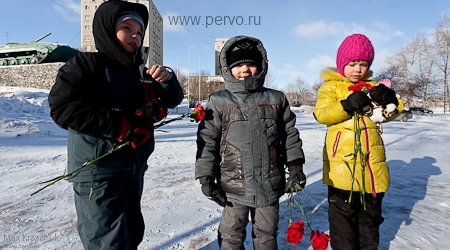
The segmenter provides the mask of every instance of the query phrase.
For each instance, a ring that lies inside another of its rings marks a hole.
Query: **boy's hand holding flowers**
[[[166,109],[160,105],[157,99],[153,99],[145,104],[144,107],[137,109],[133,115],[128,115],[124,118],[123,118],[118,138],[119,141],[126,141],[130,142],[131,147],[135,149],[140,145],[147,141],[151,136],[153,128],[153,123],[162,120],[167,114]]]
[[[144,105],[144,107],[137,109],[135,113],[137,117],[138,117],[145,120],[149,120],[153,122],[156,122],[162,120],[167,114],[167,112],[165,108],[160,105],[158,100],[157,99],[153,99],[148,102]]]
[[[305,191],[298,186],[297,191],[295,188],[291,188],[288,194],[289,197],[286,203],[289,207],[289,211],[290,215],[288,228],[286,232],[286,241],[291,244],[299,245],[304,236],[304,230],[306,225],[311,230],[311,234],[310,241],[312,242],[313,250],[325,250],[328,248],[328,244],[330,240],[330,236],[318,230],[313,230],[309,221],[308,221],[300,199],[300,193],[297,193],[297,200],[294,196],[294,192],[302,190],[303,192]],[[292,216],[293,212],[292,209],[294,205],[298,205],[299,208],[306,222],[299,220],[297,222],[293,222]],[[290,186],[294,187],[293,185]]]
[[[147,125],[143,123],[138,123],[135,121],[131,123],[129,121],[127,118],[123,118],[118,138],[117,137],[118,141],[121,141],[130,142],[130,146],[135,149],[140,145],[146,142],[150,138],[151,134],[151,132]]]
[[[306,183],[306,177],[304,173],[303,172],[303,165],[300,161],[294,160],[294,161],[287,163],[288,167],[289,175],[286,184],[285,192],[287,193],[300,191],[301,190],[305,187]]]

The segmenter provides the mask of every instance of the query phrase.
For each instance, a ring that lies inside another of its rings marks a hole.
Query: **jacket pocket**
[[[279,133],[276,125],[274,125],[266,129],[264,134],[267,136],[267,142],[269,146],[268,156],[269,162],[268,176],[273,190],[277,191],[280,190],[284,190],[285,184],[284,166],[283,155],[282,156],[283,150],[283,144],[280,139]]]
[[[227,193],[233,194],[239,196],[245,196],[244,181],[244,176],[242,164],[242,155],[240,151],[234,146],[228,143],[225,145],[225,149],[222,156],[221,169],[221,186],[223,190]]]

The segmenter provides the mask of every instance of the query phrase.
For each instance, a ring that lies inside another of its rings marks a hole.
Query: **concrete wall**
[[[6,66],[0,66],[0,86],[24,87],[29,88],[35,88],[46,89],[50,90],[54,83],[58,70],[65,63],[60,62],[56,63],[51,63],[32,65]]]

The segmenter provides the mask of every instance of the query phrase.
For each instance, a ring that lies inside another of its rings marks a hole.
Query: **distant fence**
[[[8,66],[0,66],[0,86],[22,87],[29,88],[35,88],[46,89],[50,90],[54,83],[58,70],[65,63],[61,62],[56,63],[50,63],[30,65]]]

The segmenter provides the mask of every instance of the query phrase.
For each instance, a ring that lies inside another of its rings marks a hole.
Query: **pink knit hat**
[[[345,38],[341,44],[338,50],[336,59],[337,69],[340,74],[344,76],[344,67],[350,62],[356,60],[365,60],[369,62],[369,66],[371,65],[374,58],[374,49],[371,42],[365,35],[359,34],[354,34]]]

